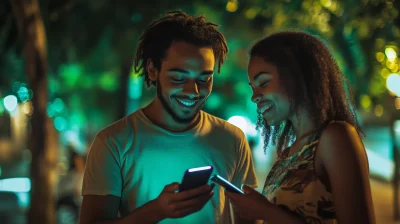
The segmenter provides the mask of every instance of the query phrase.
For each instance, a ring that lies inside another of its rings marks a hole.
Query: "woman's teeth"
[[[264,105],[260,110],[261,113],[263,113],[269,109],[273,106],[273,103],[268,103]]]

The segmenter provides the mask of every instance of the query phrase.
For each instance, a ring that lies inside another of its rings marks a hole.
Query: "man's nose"
[[[198,98],[200,94],[199,91],[198,84],[196,82],[192,81],[191,81],[189,82],[188,82],[184,85],[183,94],[190,97],[190,99],[197,98]]]

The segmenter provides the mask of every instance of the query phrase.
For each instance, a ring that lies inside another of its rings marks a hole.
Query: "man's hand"
[[[179,188],[179,183],[171,183],[173,184],[166,185],[161,193],[158,198],[153,201],[162,219],[167,218],[180,218],[191,214],[201,210],[208,201],[212,197],[213,193],[214,183],[210,186],[206,185],[193,189],[181,192],[176,192]]]

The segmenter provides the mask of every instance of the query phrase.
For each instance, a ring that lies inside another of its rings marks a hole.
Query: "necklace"
[[[317,130],[313,130],[309,132],[304,134],[295,140],[293,144],[290,146],[286,155],[288,157],[293,156],[295,153],[303,148],[306,143],[307,145],[310,136],[314,134]],[[307,143],[306,141],[303,145],[302,141],[307,138]],[[298,145],[300,145],[299,144],[303,146],[301,147],[294,147]]]

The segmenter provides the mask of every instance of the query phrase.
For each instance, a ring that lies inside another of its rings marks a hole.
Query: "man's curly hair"
[[[135,72],[142,76],[144,76],[147,87],[155,86],[156,82],[149,80],[148,72],[146,68],[147,62],[150,59],[158,70],[160,70],[163,58],[164,58],[167,50],[174,41],[182,41],[201,47],[212,47],[215,58],[218,63],[218,73],[220,72],[220,68],[226,57],[228,50],[226,40],[222,33],[217,30],[218,25],[206,21],[204,16],[191,16],[181,11],[168,12],[167,15],[153,22],[144,32],[140,38],[140,41],[138,46],[134,63]]]
[[[357,119],[352,94],[346,78],[340,70],[329,49],[323,42],[313,35],[304,32],[292,31],[286,31],[273,34],[255,43],[250,50],[250,57],[256,56],[264,58],[264,60],[277,66],[281,81],[286,89],[288,96],[291,101],[291,107],[292,111],[297,111],[300,106],[304,108],[317,126],[320,131],[324,128],[332,121],[344,121],[354,126],[358,132],[363,134],[359,123]],[[264,139],[264,152],[270,143],[277,145],[278,155],[296,138],[291,122],[287,120],[276,126],[272,127],[268,125],[260,112],[258,110],[257,130],[261,130],[262,135]]]

